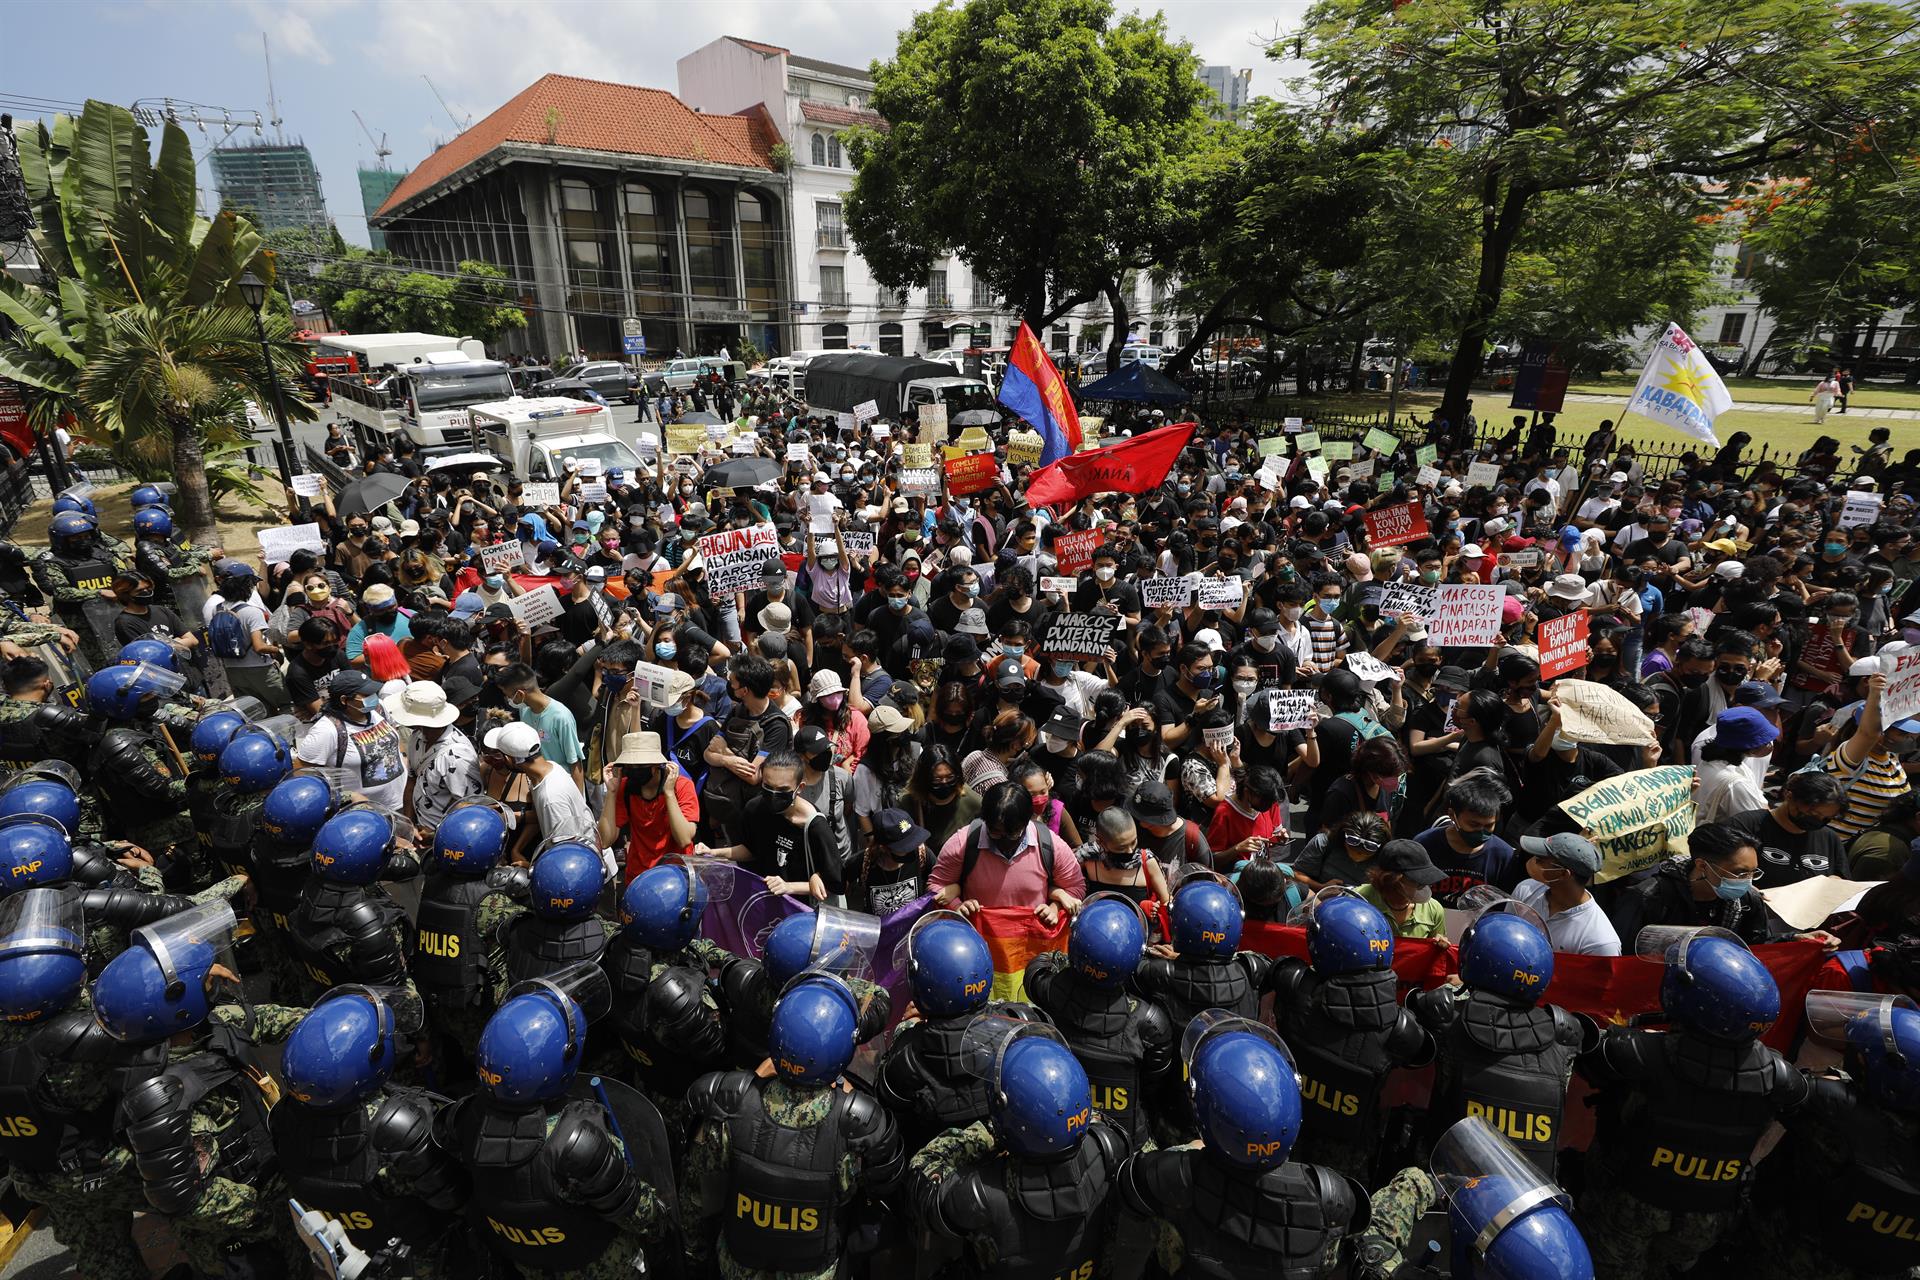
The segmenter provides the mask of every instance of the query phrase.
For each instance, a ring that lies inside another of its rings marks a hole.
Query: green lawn
[[[1736,402],[1787,404],[1806,404],[1818,379],[1812,375],[1791,380],[1748,378],[1727,379],[1726,384]],[[1850,399],[1850,407],[1920,409],[1920,389],[1898,385],[1860,384]],[[1621,372],[1583,380],[1569,385],[1569,391],[1578,393],[1628,395],[1637,383],[1638,374]]]

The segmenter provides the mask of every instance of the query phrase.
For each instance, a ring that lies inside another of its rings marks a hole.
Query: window
[[[823,248],[843,248],[845,244],[845,232],[842,207],[838,202],[816,202],[816,244]]]
[[[1157,348],[1164,346],[1164,330],[1162,326],[1156,324],[1150,327],[1148,341],[1150,345]]]
[[[879,348],[882,354],[897,356],[903,356],[903,326],[898,322],[886,322],[879,325]]]
[[[665,314],[674,308],[674,296],[679,292],[678,269],[670,202],[647,186],[630,183],[624,187],[625,223],[635,308],[642,313]]]
[[[948,292],[947,273],[943,268],[931,272],[929,277],[927,305],[930,309],[951,307],[951,299]]]
[[[922,325],[922,351],[937,351],[945,349],[948,345],[947,333],[944,325],[937,321],[924,321]]]
[[[811,163],[817,166],[826,166],[826,141],[825,136],[817,133],[811,136],[810,151]]]
[[[821,344],[824,349],[833,350],[848,350],[848,325],[840,323],[823,325],[822,329]]]
[[[600,190],[586,180],[568,178],[558,182],[561,230],[572,300],[576,305],[596,309],[619,299],[594,296],[600,289],[618,289],[619,284],[609,229],[604,222]]]
[[[750,191],[741,191],[736,198],[736,213],[739,220],[743,272],[748,308],[763,315],[771,312],[779,290],[779,237],[772,206],[762,197]]]
[[[845,282],[845,268],[840,266],[822,266],[820,270],[821,286],[821,301],[824,306],[845,307],[848,303]]]
[[[691,292],[700,297],[731,299],[735,293],[731,252],[731,234],[726,218],[726,202],[713,198],[705,189],[689,187],[682,195],[686,224],[686,236]]]
[[[1723,316],[1718,341],[1724,344],[1737,344],[1742,341],[1747,317],[1745,313],[1728,313]]]
[[[976,276],[972,282],[972,307],[976,309],[985,309],[992,308],[995,304],[990,287]]]
[[[1052,352],[1063,355],[1067,353],[1069,348],[1070,334],[1066,328],[1059,326],[1049,328],[1048,341]]]
[[[828,139],[828,162],[829,166],[837,169],[843,167],[842,146],[836,134]]]
[[[906,289],[882,291],[882,306],[891,309],[906,309],[910,304],[910,291]]]

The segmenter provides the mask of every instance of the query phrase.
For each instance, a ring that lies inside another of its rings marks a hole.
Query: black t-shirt
[[[1252,663],[1258,672],[1259,689],[1292,687],[1297,671],[1297,658],[1288,646],[1276,643],[1271,650],[1264,650],[1253,643],[1249,637],[1228,653],[1227,668],[1230,675],[1243,664]]]
[[[1028,642],[1028,651],[1032,652],[1038,649],[1043,633],[1043,624],[1047,611],[1040,603],[1038,597],[1030,597],[1025,611],[1015,609],[1010,600],[1003,598],[996,601],[986,609],[987,622],[991,634],[997,638],[1007,622],[1017,619],[1027,623],[1032,635]]]
[[[819,874],[830,884],[838,881],[838,871],[832,844],[831,825],[824,816],[816,815],[803,828],[788,820],[784,814],[773,812],[764,794],[756,794],[745,806],[743,827],[749,855],[744,867],[757,876],[777,875],[786,880],[804,881],[812,874]]]
[[[1123,616],[1138,616],[1141,612],[1141,602],[1137,591],[1130,585],[1118,579],[1103,586],[1090,573],[1081,576],[1072,598],[1072,606],[1076,612],[1107,612],[1108,608],[1099,608],[1104,605]]]
[[[948,593],[942,593],[927,605],[926,614],[932,621],[935,627],[942,632],[950,634],[955,632],[960,614],[967,608],[978,607],[978,598],[970,599],[966,605],[955,605]]]
[[[779,602],[790,609],[790,628],[796,632],[810,630],[814,624],[816,611],[806,597],[800,593],[789,589]],[[747,630],[756,632],[762,629],[758,616],[771,601],[767,591],[754,591],[747,596],[747,612],[743,622]]]
[[[1170,686],[1175,678],[1172,663],[1163,662],[1158,671],[1150,674],[1144,668],[1137,665],[1121,677],[1117,687],[1130,703],[1145,700],[1151,700],[1163,689]]]
[[[709,715],[696,722],[692,729],[682,729],[672,717],[663,712],[656,715],[649,727],[660,736],[664,750],[677,761],[689,777],[699,782],[706,780],[711,767],[704,758],[706,747],[719,731],[719,724]]]
[[[319,696],[318,683],[327,675],[346,668],[349,664],[343,652],[337,650],[329,661],[315,664],[309,661],[303,649],[293,648],[288,651],[284,683],[290,698],[296,703],[309,703]]]
[[[1542,816],[1558,801],[1574,796],[1594,784],[1622,773],[1621,767],[1591,746],[1582,745],[1577,748],[1574,761],[1563,760],[1557,753],[1549,752],[1544,761],[1524,761],[1520,766],[1525,774],[1526,785],[1516,794],[1516,812],[1521,819],[1529,822]]]
[[[123,611],[114,621],[115,638],[123,645],[142,639],[173,640],[190,633],[192,629],[186,626],[181,618],[170,609],[157,604],[149,606],[147,614],[136,614]]]
[[[1845,843],[1829,829],[1821,828],[1800,832],[1790,832],[1777,822],[1769,810],[1755,810],[1723,819],[1728,825],[1752,837],[1757,846],[1764,885],[1769,888],[1797,883],[1810,877],[1826,875],[1850,878],[1850,868]]]
[[[1664,542],[1656,546],[1651,538],[1641,538],[1627,545],[1624,552],[1624,559],[1630,564],[1638,564],[1641,560],[1650,555],[1663,565],[1673,565],[1688,554],[1684,543],[1669,535]]]

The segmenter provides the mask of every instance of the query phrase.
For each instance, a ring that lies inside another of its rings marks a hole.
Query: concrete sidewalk
[[[1828,416],[1847,419],[1875,419],[1920,420],[1920,410],[1910,409],[1866,408],[1856,407],[1843,414],[1833,410]],[[1810,403],[1801,405],[1746,402],[1736,401],[1731,407],[1735,411],[1789,415],[1803,415],[1811,422],[1812,410]],[[1609,395],[1568,392],[1566,401],[1624,406],[1629,398],[1624,395]]]

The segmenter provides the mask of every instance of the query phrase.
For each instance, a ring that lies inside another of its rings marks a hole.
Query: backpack
[[[1333,717],[1342,721],[1352,727],[1356,733],[1356,743],[1384,736],[1391,736],[1391,731],[1370,717],[1354,712],[1340,712]]]
[[[209,624],[209,644],[215,655],[224,660],[242,659],[250,649],[248,630],[245,624],[237,615],[232,605],[224,601],[218,607]]]
[[[965,882],[977,865],[980,856],[979,835],[984,828],[984,819],[977,819],[966,828],[965,852],[960,874],[955,882],[963,888]],[[1056,838],[1051,830],[1040,824],[1033,824],[1040,836],[1039,851],[1049,890],[1057,886],[1054,873],[1056,853]]]

